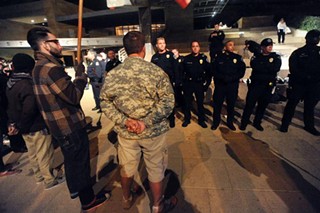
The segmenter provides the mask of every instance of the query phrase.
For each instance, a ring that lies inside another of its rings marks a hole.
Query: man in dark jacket
[[[265,111],[269,103],[272,96],[272,92],[276,82],[276,78],[277,74],[280,69],[281,65],[281,59],[279,55],[272,51],[273,47],[273,42],[271,38],[267,38],[262,40],[261,45],[262,50],[262,54],[254,55],[251,60],[250,64],[252,68],[252,73],[250,77],[250,81],[251,81],[248,85],[248,91],[246,99],[246,103],[242,117],[240,128],[240,130],[245,130],[250,120],[250,117],[257,102],[257,106],[254,120],[253,125],[257,130],[262,131],[264,130],[261,124],[262,119]]]
[[[290,123],[294,114],[296,105],[298,104],[300,100],[304,100],[304,118],[305,130],[314,135],[319,136],[320,132],[315,128],[314,115],[314,109],[318,102],[320,98],[320,47],[316,45],[319,43],[320,37],[320,30],[312,30],[307,33],[306,37],[306,45],[294,51],[291,55],[289,59],[289,67],[290,73],[289,77],[288,100],[287,104],[284,110],[284,114],[282,120],[282,124],[280,128],[280,132],[287,132]]]
[[[1,74],[0,72],[0,125],[1,123],[0,132],[0,177],[17,174],[21,172],[21,170],[16,170],[11,168],[11,166],[7,165],[4,164],[2,156],[3,138],[3,133],[4,135],[7,131],[7,125],[6,127],[7,121],[7,115],[6,111],[7,107],[7,99],[5,93],[6,89],[6,85],[7,81],[8,80],[6,75],[2,73],[2,70],[0,70]]]
[[[121,63],[117,58],[115,54],[114,50],[109,50],[107,53],[107,57],[109,60],[106,64],[106,66],[105,71],[108,72],[120,64],[121,64]]]
[[[223,41],[225,37],[225,35],[223,31],[219,29],[219,24],[215,24],[214,27],[214,31],[211,32],[208,39],[209,43],[210,53],[211,62],[215,56],[218,52],[222,51],[224,44],[223,46]]]
[[[48,133],[45,123],[36,104],[36,101],[33,90],[33,82],[30,73],[31,73],[35,63],[33,59],[28,55],[22,53],[18,53],[12,58],[13,68],[13,72],[7,84],[6,94],[8,98],[8,108],[7,110],[9,119],[8,134],[12,134],[21,133],[28,149],[29,160],[37,183],[44,181],[45,189],[49,189],[63,182],[65,178],[55,177],[53,174],[53,159],[54,149],[52,143],[51,137]]]
[[[84,67],[82,63],[78,65],[75,76],[75,80],[71,82],[71,78],[65,71],[61,59],[62,55],[62,47],[55,35],[50,32],[47,28],[41,27],[36,27],[29,30],[27,37],[27,41],[35,52],[35,56],[37,61],[34,69],[32,73],[36,98],[42,115],[52,136],[57,140],[64,156],[65,172],[68,187],[72,198],[79,196],[83,211],[93,210],[104,203],[107,199],[106,195],[99,196],[95,196],[91,183],[90,168],[89,140],[86,130],[86,126],[85,115],[81,108],[80,103],[87,81],[87,77],[84,71]]]
[[[234,41],[226,41],[224,51],[217,54],[215,58],[213,58],[213,75],[214,79],[215,87],[213,98],[213,107],[214,111],[213,118],[213,123],[211,129],[214,130],[219,126],[221,118],[221,109],[225,98],[226,99],[227,105],[227,125],[232,131],[236,130],[233,124],[234,116],[234,108],[238,93],[239,81],[243,76],[245,72],[246,67],[240,55],[233,53],[234,49]]]
[[[191,110],[193,98],[193,94],[195,94],[197,103],[198,115],[198,124],[203,128],[207,128],[207,124],[205,122],[205,116],[203,103],[204,99],[204,93],[208,88],[211,82],[212,78],[211,68],[206,56],[200,52],[200,45],[198,41],[192,41],[191,44],[192,53],[184,57],[182,64],[183,76],[183,89],[185,101],[184,117],[184,121],[181,127],[186,127],[190,124],[191,116]]]

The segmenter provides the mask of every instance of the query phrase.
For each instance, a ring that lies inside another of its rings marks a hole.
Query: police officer
[[[115,54],[114,50],[109,50],[107,53],[107,57],[109,61],[106,64],[106,66],[105,71],[108,72],[117,66],[121,63],[117,58]]]
[[[184,117],[184,121],[181,127],[186,127],[190,124],[191,116],[191,109],[193,98],[193,93],[195,94],[197,103],[198,113],[198,123],[202,128],[206,128],[204,108],[203,104],[204,98],[204,93],[208,88],[211,82],[212,76],[210,65],[207,60],[207,58],[204,54],[200,53],[200,45],[198,41],[192,41],[191,44],[192,53],[184,57],[184,61],[182,62],[183,76],[184,74],[183,81],[183,89],[185,101]]]
[[[246,99],[246,103],[242,117],[240,128],[240,130],[245,130],[248,123],[249,123],[250,117],[257,102],[257,106],[254,120],[253,125],[257,130],[262,131],[264,130],[261,125],[261,121],[272,96],[272,91],[275,85],[277,73],[280,69],[281,65],[281,59],[279,55],[272,51],[273,47],[273,42],[271,38],[267,38],[262,40],[261,44],[262,53],[253,56],[250,63],[252,71],[248,86],[248,91]]]
[[[170,81],[174,89],[175,81],[175,74],[176,62],[174,58],[174,54],[170,51],[167,50],[166,45],[165,38],[161,37],[160,36],[157,40],[156,45],[157,49],[157,53],[154,54],[151,59],[151,62],[155,64],[164,70],[169,77]],[[172,129],[175,125],[174,109],[173,111],[168,118],[170,126]]]
[[[220,114],[224,99],[226,99],[227,105],[227,125],[232,131],[237,130],[233,124],[234,116],[234,108],[238,93],[239,81],[244,75],[246,66],[242,59],[240,55],[233,53],[234,49],[234,41],[227,41],[225,44],[224,50],[216,55],[213,59],[212,66],[213,64],[213,75],[214,79],[215,87],[213,98],[213,107],[214,111],[213,116],[213,123],[211,129],[214,130],[219,126],[221,118]]]
[[[320,47],[316,45],[319,43],[320,37],[320,30],[310,30],[306,35],[306,45],[294,51],[291,55],[289,59],[289,68],[290,72],[289,76],[288,101],[286,106],[284,110],[284,114],[282,120],[282,124],[280,128],[280,132],[287,132],[290,123],[294,114],[296,105],[298,104],[300,100],[304,99],[304,129],[310,133],[319,136],[320,132],[315,128],[314,119],[314,109],[318,102],[320,98]]]
[[[225,37],[225,35],[223,31],[219,29],[219,24],[215,24],[214,29],[215,30],[211,32],[208,39],[209,43],[210,53],[211,62],[212,61],[214,57],[218,52],[222,51],[223,47],[224,46],[223,41]]]
[[[96,106],[93,109],[92,107],[93,112],[94,110],[98,110],[99,113],[101,113],[100,104],[100,92],[102,84],[104,72],[104,67],[102,62],[98,60],[96,51],[92,50],[89,50],[86,56],[86,57],[89,61],[87,69],[87,73],[90,80],[90,84],[92,85],[92,89]]]
[[[172,52],[176,61],[175,68],[175,88],[174,86],[175,92],[176,107],[183,107],[184,105],[183,90],[182,83],[183,79],[182,64],[184,57],[180,55],[178,50],[176,49],[172,49]]]

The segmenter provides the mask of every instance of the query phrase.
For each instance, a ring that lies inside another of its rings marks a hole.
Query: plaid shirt
[[[87,78],[85,74],[77,78],[72,82],[70,76],[65,71],[62,65],[62,61],[50,55],[45,54],[41,52],[36,52],[35,57],[37,61],[33,72],[34,90],[41,113],[52,135],[56,137],[61,137],[66,136],[77,130],[84,128],[86,124],[85,120],[85,116],[81,108],[80,103],[83,93],[85,87],[87,82]]]

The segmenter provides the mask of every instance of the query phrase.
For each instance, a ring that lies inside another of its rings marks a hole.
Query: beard
[[[63,57],[62,52],[58,50],[55,48],[51,48],[50,50],[50,54],[56,58],[62,58]]]

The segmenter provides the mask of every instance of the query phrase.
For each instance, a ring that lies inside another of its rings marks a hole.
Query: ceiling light
[[[45,21],[47,21],[47,18],[42,19]]]
[[[32,19],[31,22],[32,23],[36,22]]]

